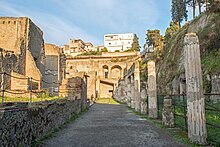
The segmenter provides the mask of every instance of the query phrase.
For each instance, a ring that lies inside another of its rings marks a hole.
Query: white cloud
[[[159,11],[156,4],[156,0],[89,0],[47,0],[47,3],[49,3],[51,8],[58,9],[53,11],[45,10],[42,12],[32,10],[28,7],[24,8],[24,7],[15,3],[7,3],[6,1],[2,4],[0,6],[1,11],[8,15],[15,16],[23,16],[28,15],[44,32],[45,36],[45,40],[51,43],[55,43],[59,45],[64,43],[68,43],[69,38],[73,37],[76,38],[82,38],[83,40],[90,41],[97,45],[101,44],[104,33],[113,33],[132,32],[137,33],[141,40],[143,45],[145,35],[145,31],[150,27],[154,26],[157,22],[159,18]],[[102,34],[102,38],[98,38]]]

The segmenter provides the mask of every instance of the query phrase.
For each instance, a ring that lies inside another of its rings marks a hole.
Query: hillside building
[[[134,33],[126,33],[122,34],[108,34],[104,35],[104,47],[106,47],[110,53],[111,52],[119,51],[121,52],[131,49],[134,37]]]

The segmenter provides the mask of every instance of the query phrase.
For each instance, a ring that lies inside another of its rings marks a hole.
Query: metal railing
[[[220,140],[219,142],[220,132],[220,102],[212,100],[212,97],[217,97],[219,98],[216,98],[220,100],[220,94],[206,93],[205,94],[205,105],[206,121],[208,137],[208,141],[213,145],[216,146],[220,146]]]
[[[171,97],[172,101],[172,108],[174,116],[174,125],[179,127],[184,130],[187,131],[187,113],[186,96],[184,95],[177,94],[173,95],[169,95],[167,96]],[[164,104],[164,97],[168,95],[161,94],[159,95],[158,96],[157,102],[158,106],[158,118],[161,119],[162,119],[163,108]]]
[[[220,146],[220,141],[218,141],[220,136],[220,102],[217,101],[220,100],[220,94],[208,93],[206,93],[204,94],[205,98],[205,107],[206,121],[208,137],[208,142],[213,145],[216,146]],[[187,132],[188,131],[187,108],[187,99],[186,95],[170,95],[168,96],[172,97],[172,108],[174,115],[174,122],[175,126],[176,126]],[[164,97],[167,95],[158,95],[158,115],[159,119],[162,119],[163,105]],[[216,98],[216,101],[213,101],[212,97],[214,96],[218,96],[218,98]]]

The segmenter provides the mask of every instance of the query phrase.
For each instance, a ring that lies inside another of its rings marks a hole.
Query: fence
[[[43,90],[38,90],[40,89],[39,87],[39,83],[42,84],[44,83],[49,84],[57,84],[58,88],[61,83],[53,82],[49,82],[42,79],[41,80],[35,79],[31,77],[20,77],[9,74],[5,72],[1,72],[3,73],[0,73],[1,77],[1,104],[4,105],[8,98],[6,95],[17,95],[17,98],[11,99],[10,98],[10,102],[15,102],[13,101],[19,102],[23,102],[21,101],[32,103],[33,101],[33,94],[34,96],[34,97],[38,97],[38,100],[36,101],[43,101],[43,97],[45,97],[48,93],[47,91]],[[9,83],[12,78],[15,79],[17,79],[23,82],[24,85],[21,85],[24,87],[23,90],[11,90],[9,85],[10,85]],[[55,91],[53,92],[57,94],[55,95],[59,95],[60,92],[59,91]],[[53,99],[53,97],[49,97],[52,99]],[[27,83],[27,85],[24,84]],[[37,82],[38,84],[36,84]],[[38,88],[36,88],[37,86]],[[9,81],[6,81],[7,80]]]
[[[205,103],[206,121],[208,137],[208,141],[213,145],[216,146],[220,146],[220,139],[219,141],[220,135],[220,106],[220,102],[216,102],[212,100],[212,97],[218,97],[220,100],[220,94],[214,94],[206,93],[205,96]]]
[[[174,116],[174,122],[175,126],[177,126],[186,131],[187,131],[187,115],[186,117],[187,113],[187,110],[186,99],[185,95],[181,95],[175,94],[177,95],[169,95],[172,99],[172,108]],[[164,97],[167,95],[158,95],[158,101],[157,99],[158,105],[158,118],[161,119],[162,119],[162,115],[164,103]]]
[[[220,102],[215,102],[210,98],[213,96],[218,96],[220,101],[220,94],[207,94],[206,92],[205,97],[205,105],[206,121],[208,137],[208,142],[213,145],[218,146],[220,146],[220,141],[218,141],[220,137]],[[185,131],[188,131],[187,118],[187,99],[185,95],[170,95],[171,98],[172,96],[172,107],[174,115],[174,125],[178,127]],[[163,103],[165,95],[158,95],[158,115],[159,119],[162,119],[163,105]]]

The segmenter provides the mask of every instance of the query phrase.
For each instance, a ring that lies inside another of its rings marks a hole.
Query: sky
[[[0,16],[21,17],[27,16],[38,26],[43,30],[45,42],[60,45],[68,44],[70,38],[74,38],[76,39],[80,38],[86,42],[92,42],[95,46],[104,44],[104,34],[127,33],[135,33],[139,38],[139,42],[142,49],[145,42],[146,34],[146,30],[151,29],[159,29],[163,35],[171,20],[171,0],[0,0]]]

